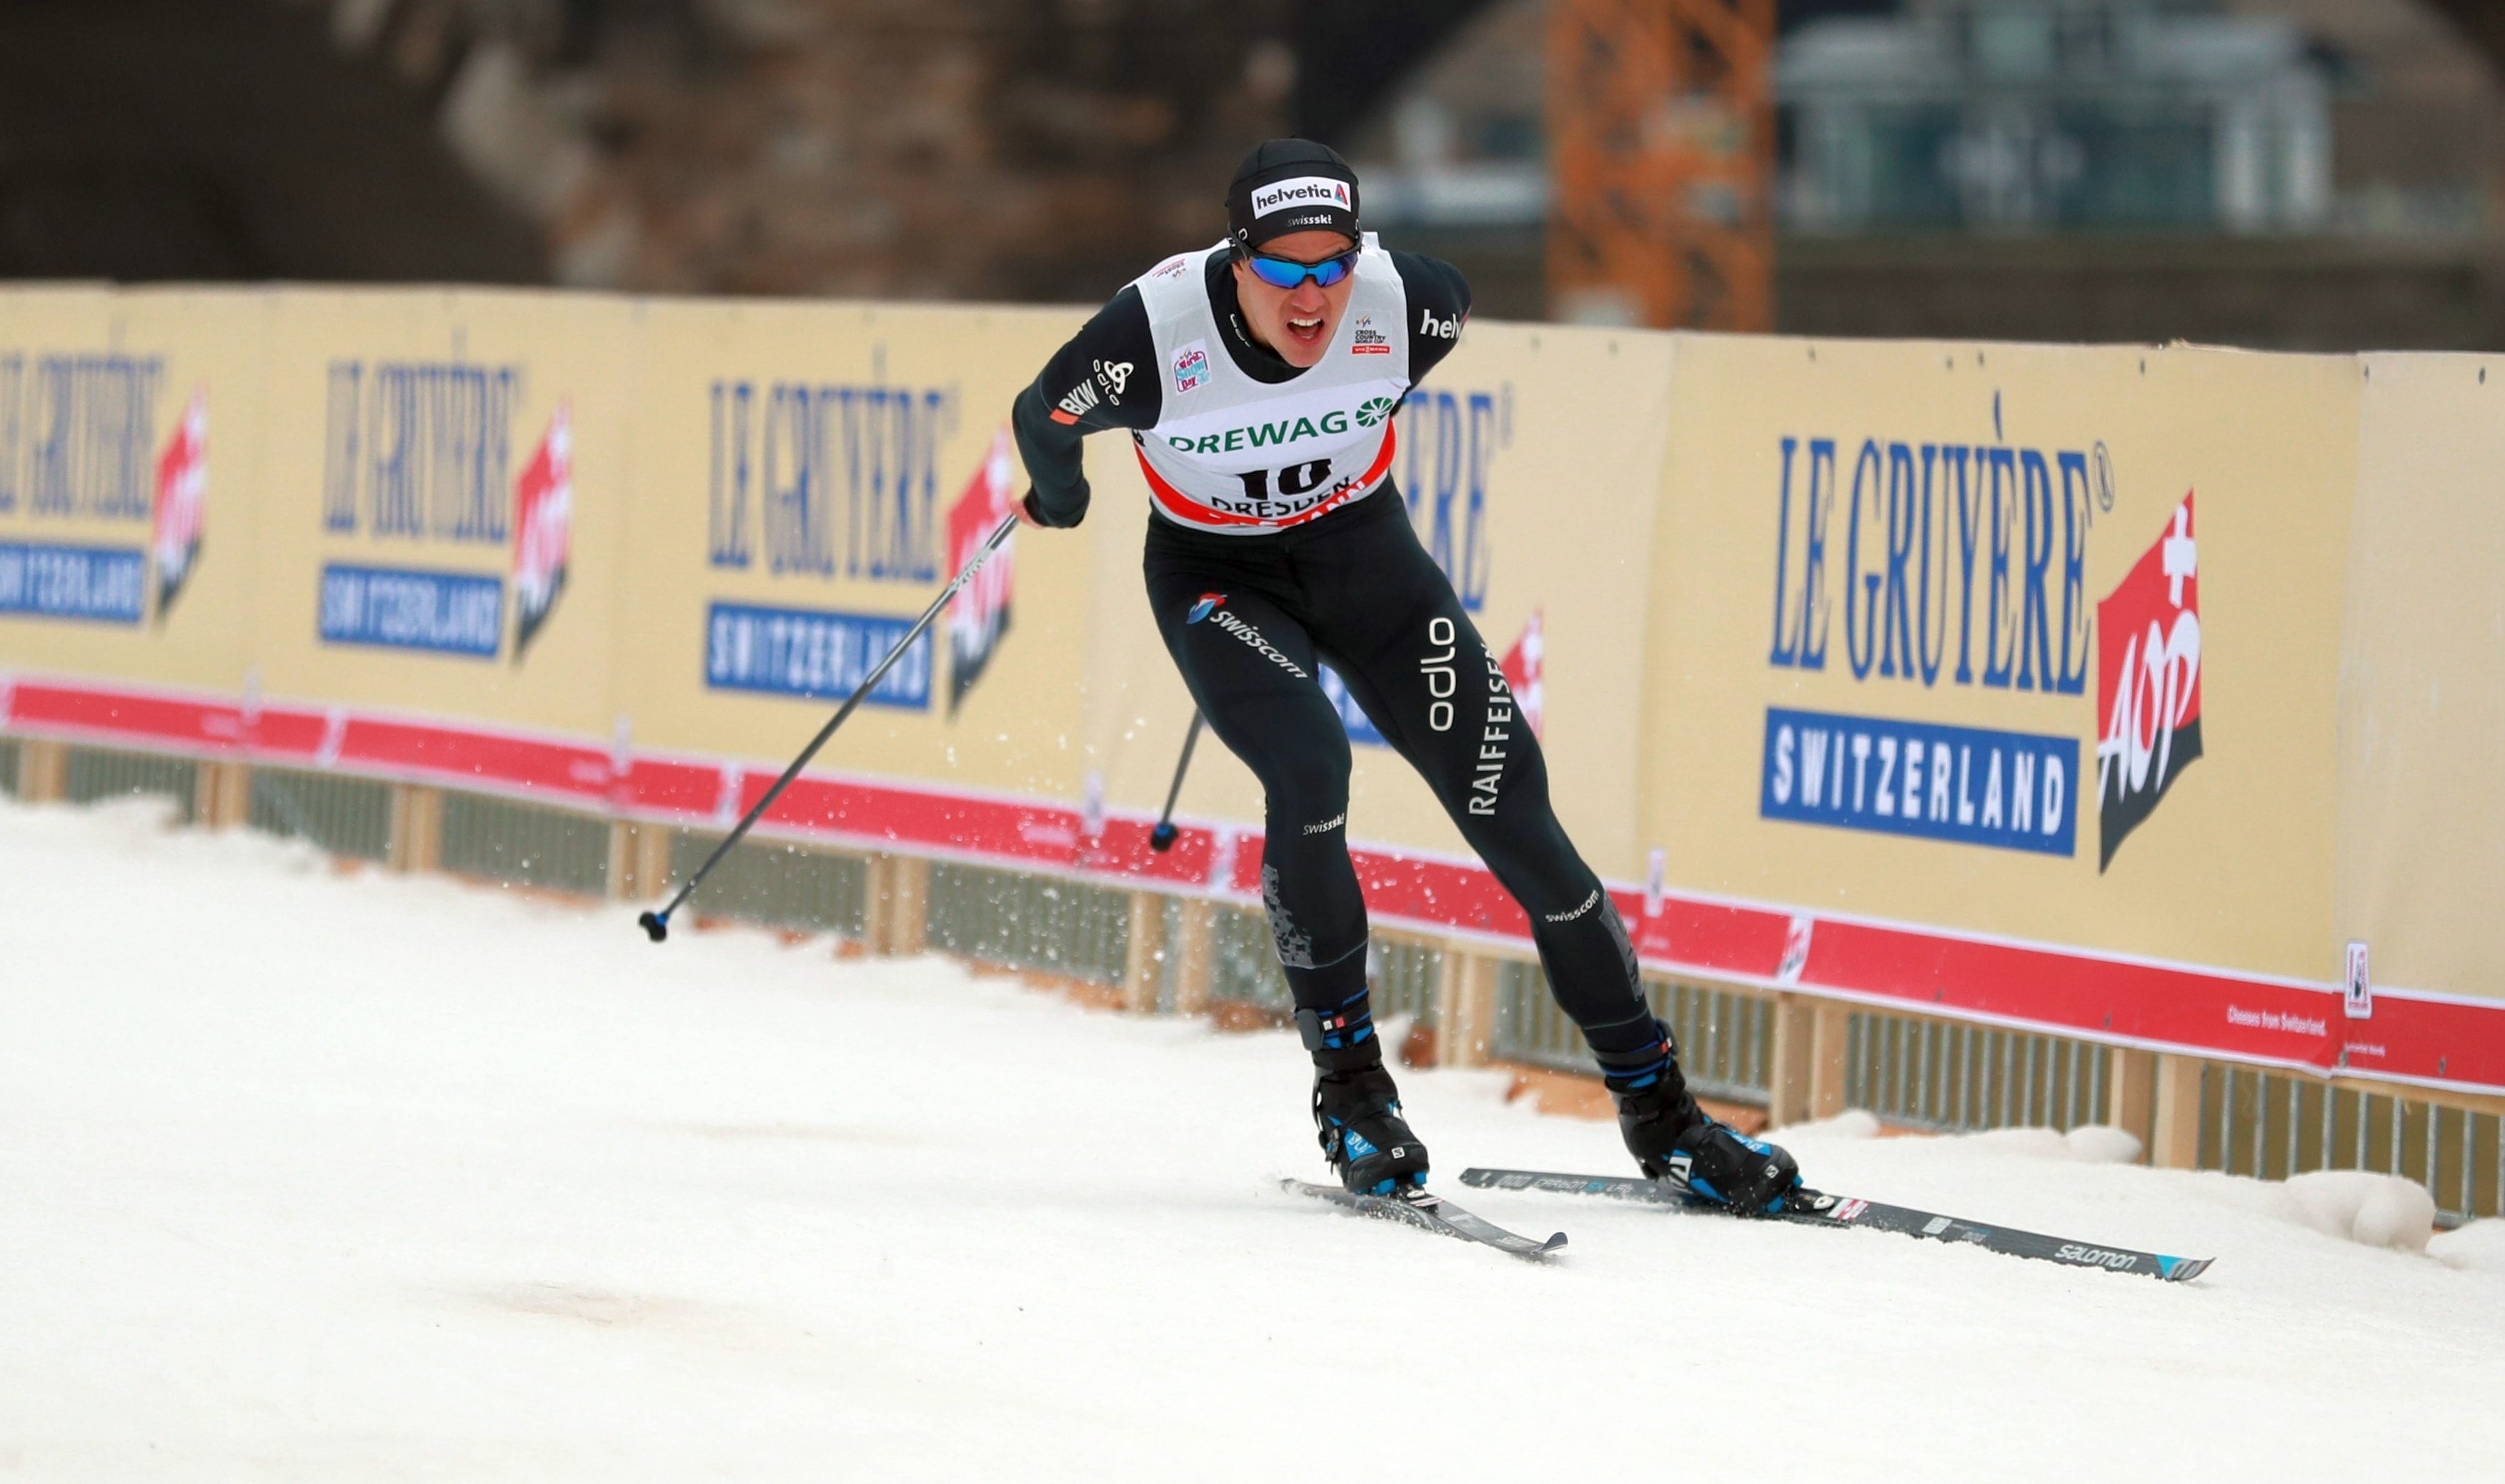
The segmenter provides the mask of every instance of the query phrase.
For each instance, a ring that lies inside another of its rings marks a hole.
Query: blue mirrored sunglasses
[[[1354,269],[1361,249],[1352,249],[1345,253],[1317,263],[1307,264],[1271,256],[1252,254],[1247,260],[1252,272],[1264,282],[1280,289],[1293,290],[1310,276],[1318,287],[1327,289],[1346,279]]]

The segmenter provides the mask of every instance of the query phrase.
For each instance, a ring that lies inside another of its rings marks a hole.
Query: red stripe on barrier
[[[2348,1021],[2336,991],[2188,966],[2152,965],[2044,945],[1992,941],[1913,925],[1817,919],[1810,915],[1808,948],[1792,981],[1802,993],[1848,996],[1948,1016],[2012,1022],[2099,1039],[2466,1088],[2505,1089],[2505,1004],[2466,1003],[2396,992],[2378,994],[2372,1019]],[[419,774],[608,804],[630,813],[721,830],[763,795],[775,773],[685,759],[637,758],[619,774],[603,748],[453,725],[277,705],[248,712],[237,702],[22,680],[12,687],[9,724],[18,731],[70,733],[214,756],[234,753],[394,776]],[[1061,805],[852,779],[802,777],[776,802],[765,828],[1096,876],[1110,885],[1157,883],[1257,899],[1262,834],[1183,826],[1171,852],[1150,851],[1147,819],[1109,818],[1092,837],[1079,812]],[[1635,893],[1612,892],[1644,962],[1657,969],[1781,984],[1794,915],[1778,907],[1666,896],[1649,916]],[[1351,851],[1372,913],[1386,921],[1523,940],[1530,920],[1481,866],[1359,847]]]
[[[1529,937],[1530,918],[1485,869],[1355,847],[1351,854],[1371,913],[1516,938]]]
[[[563,795],[574,800],[606,800],[611,787],[608,752],[577,745],[468,730],[454,726],[351,716],[341,738],[335,760],[342,767],[364,766],[394,773],[417,772],[474,780],[509,788],[544,791]]]
[[[2258,1059],[2330,1068],[2336,1061],[2341,1010],[2340,998],[2317,990],[2220,973],[2096,958],[2042,948],[1973,940],[1895,927],[1820,920],[1800,975],[1804,984],[1896,1001],[1912,1008],[2026,1021],[2120,1039],[2212,1047]]]
[[[638,758],[618,777],[611,798],[618,807],[637,813],[678,816],[684,823],[703,824],[717,812],[725,770],[721,766],[683,761]]]
[[[1639,901],[1632,911],[1622,902],[1641,959],[1689,966],[1705,972],[1752,978],[1773,979],[1781,963],[1789,916],[1767,909],[1691,901],[1666,895],[1656,915],[1644,916]]]
[[[289,708],[265,708],[246,718],[244,746],[257,756],[308,763],[316,760],[329,727],[329,718],[322,712]]]
[[[1013,860],[1075,865],[1080,843],[1077,813],[1062,808],[949,795],[884,785],[804,778],[797,779],[766,814],[763,821],[790,829],[936,847]],[[745,778],[739,807],[743,813],[760,798],[773,780],[772,774]]]
[[[241,706],[231,702],[102,690],[42,682],[18,681],[12,689],[11,721],[17,727],[43,730],[75,730],[115,736],[144,743],[219,750],[237,744],[243,731]]]
[[[2345,1070],[2354,1075],[2391,1077],[2505,1090],[2505,1016],[2496,1006],[2414,998],[2405,993],[2376,994],[2371,1018],[2345,1023]],[[2339,1002],[2334,1000],[2333,1015],[2341,1015]]]

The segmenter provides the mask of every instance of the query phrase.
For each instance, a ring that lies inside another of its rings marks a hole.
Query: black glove
[[[1036,525],[1048,528],[1069,528],[1078,526],[1085,516],[1088,502],[1086,490],[1082,487],[1076,500],[1065,510],[1055,510],[1044,505],[1037,491],[1031,488],[1020,503],[1027,518]]]

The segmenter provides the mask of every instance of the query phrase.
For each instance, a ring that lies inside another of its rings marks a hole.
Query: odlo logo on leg
[[[1204,593],[1188,611],[1186,622],[1195,624],[1205,619],[1226,600],[1223,593]]]

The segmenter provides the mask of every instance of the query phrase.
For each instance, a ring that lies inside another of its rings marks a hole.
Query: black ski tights
[[[1346,842],[1351,749],[1337,713],[1318,683],[1317,660],[1327,660],[1385,739],[1424,776],[1466,840],[1530,916],[1539,955],[1559,1002],[1605,1060],[1656,1051],[1661,1036],[1641,996],[1633,948],[1614,907],[1553,816],[1541,751],[1450,583],[1418,543],[1397,491],[1388,486],[1343,511],[1302,526],[1252,537],[1190,532],[1151,516],[1145,563],[1147,591],[1165,642],[1213,731],[1254,771],[1266,793],[1263,894],[1281,961],[1299,1008],[1319,1016],[1326,1047],[1355,1047],[1372,1036],[1363,972],[1368,925]]]

